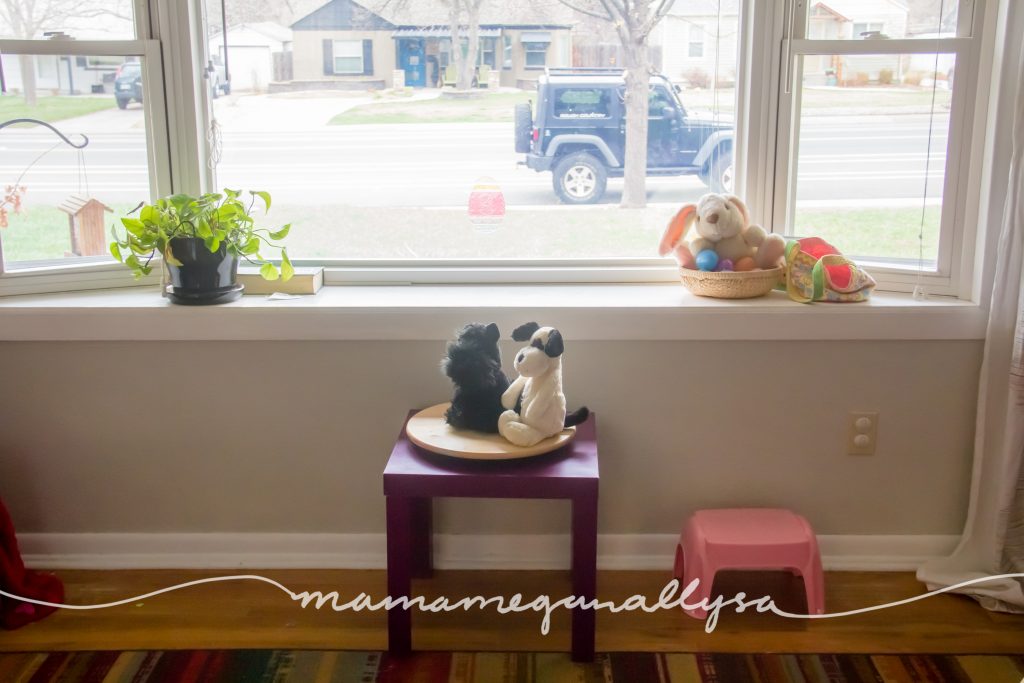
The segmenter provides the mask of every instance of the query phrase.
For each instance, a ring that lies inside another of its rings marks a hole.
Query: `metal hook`
[[[84,149],[89,143],[89,138],[85,135],[80,133],[74,134],[82,138],[81,144],[76,144],[51,124],[37,119],[29,118],[13,119],[0,123],[0,129],[20,123],[28,123],[40,125],[49,129],[68,145],[76,149]]]

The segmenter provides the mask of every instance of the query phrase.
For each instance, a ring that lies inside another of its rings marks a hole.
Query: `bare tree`
[[[72,28],[69,23],[75,20],[88,20],[103,17],[119,17],[123,19],[131,18],[130,6],[123,0],[112,3],[108,0],[0,0],[0,25],[6,25],[14,36],[25,39],[37,38],[44,32],[50,30],[64,30]],[[32,55],[19,55],[19,61],[23,94],[26,104],[33,107],[36,103],[36,83],[35,60]]]
[[[456,89],[467,90],[471,88],[477,60],[479,45],[479,21],[480,9],[484,0],[445,0],[449,7],[449,28],[451,36],[451,57],[456,70]],[[464,55],[462,48],[461,41],[463,31],[468,39],[468,49]]]
[[[612,26],[621,45],[626,75],[626,147],[624,165],[624,189],[620,206],[627,208],[643,208],[646,204],[646,182],[649,88],[651,67],[648,49],[649,38],[653,30],[671,9],[675,0],[558,0],[563,4],[582,14],[608,22]]]
[[[226,13],[229,26],[246,23],[272,22],[287,25],[292,23],[298,16],[299,9],[298,4],[292,0],[224,0]],[[206,0],[210,23],[220,29],[220,0]]]

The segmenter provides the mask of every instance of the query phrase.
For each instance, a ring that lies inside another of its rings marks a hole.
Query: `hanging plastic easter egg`
[[[468,214],[471,222],[481,232],[493,232],[503,220],[506,212],[506,206],[504,197],[499,185],[493,178],[481,177],[475,183],[468,200]]]
[[[756,265],[754,260],[752,257],[746,256],[737,260],[734,265],[734,270],[738,272],[745,272],[754,270]]]
[[[716,252],[709,249],[698,252],[696,259],[696,264],[699,270],[704,271],[714,271],[714,270],[718,264],[718,256]]]

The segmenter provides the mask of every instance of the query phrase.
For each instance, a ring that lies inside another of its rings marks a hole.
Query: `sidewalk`
[[[215,115],[222,129],[227,132],[306,131],[328,127],[328,123],[334,116],[360,105],[390,100],[403,102],[437,98],[437,90],[423,90],[406,97],[375,96],[369,93],[334,93],[319,91],[265,95],[233,95],[213,101]]]

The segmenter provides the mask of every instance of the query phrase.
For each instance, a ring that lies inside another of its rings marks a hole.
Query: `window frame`
[[[211,175],[201,160],[199,142],[209,125],[209,112],[204,108],[205,70],[192,70],[192,63],[201,63],[196,43],[190,37],[199,35],[198,6],[175,2],[133,0],[135,38],[106,40],[28,39],[0,39],[0,53],[65,56],[135,56],[142,60],[143,84],[147,94],[143,101],[151,198],[182,192],[197,193],[210,183]],[[160,276],[154,274],[137,281],[121,263],[96,257],[77,259],[70,263],[46,264],[7,270],[4,262],[3,243],[0,237],[0,296],[126,287],[157,282]],[[167,63],[179,64],[181,69],[164,68]]]
[[[879,284],[879,288],[886,291],[911,292],[920,284],[930,294],[965,296],[964,283],[969,279],[978,237],[975,221],[967,220],[966,207],[979,191],[977,180],[971,177],[969,145],[977,141],[977,123],[984,120],[985,101],[977,99],[978,84],[986,75],[980,69],[987,0],[960,0],[956,37],[885,39],[830,39],[806,38],[808,4],[802,0],[788,0],[778,21],[782,47],[777,82],[777,114],[774,144],[774,170],[772,197],[768,200],[771,230],[787,236],[795,208],[800,130],[800,101],[803,79],[803,56],[888,54],[913,55],[955,54],[954,81],[958,86],[952,92],[944,174],[937,266],[935,272],[882,260],[861,259]]]
[[[363,50],[363,39],[332,39],[332,66],[334,75],[343,75],[347,76],[356,75],[364,75],[365,71],[364,55]],[[358,70],[338,70],[338,59],[354,59],[357,57],[359,61],[359,66]],[[357,55],[353,56],[349,55],[338,55],[338,48],[339,44],[355,44],[358,48]]]
[[[705,33],[703,25],[693,22],[689,26],[687,45],[687,53],[689,59],[704,59],[705,55]],[[694,40],[694,32],[697,31],[699,40]],[[697,49],[698,54],[694,54],[695,46]]]
[[[542,70],[547,68],[548,57],[547,53],[550,46],[550,42],[532,42],[523,42],[523,68],[526,70]],[[543,63],[538,65],[530,65],[529,60],[530,54],[540,54],[543,58]],[[543,46],[541,48],[530,46]]]
[[[101,41],[103,54],[111,54],[111,45],[146,42],[148,82],[160,82],[162,87],[148,87],[147,119],[153,197],[179,192],[198,193],[216,188],[215,174],[208,164],[212,118],[204,68],[207,46],[201,0],[134,0],[137,38],[132,41]],[[745,197],[753,215],[762,216],[765,228],[776,231],[780,177],[777,155],[780,123],[793,109],[782,96],[783,54],[789,52],[793,38],[786,21],[788,8],[804,0],[743,0],[739,5],[735,147],[746,151],[736,159],[737,194]],[[930,292],[969,299],[985,292],[985,272],[981,269],[994,227],[977,230],[975,225],[993,212],[995,204],[989,195],[1001,191],[980,186],[987,167],[1005,163],[1005,149],[990,147],[998,132],[989,129],[988,105],[996,96],[976,98],[979,87],[995,87],[994,77],[1004,83],[1013,77],[999,72],[997,47],[1008,38],[994,28],[996,14],[1015,13],[1003,0],[965,0],[970,10],[960,12],[975,17],[969,59],[958,59],[954,78],[958,83],[973,82],[969,90],[954,92],[954,106],[971,108],[971,126],[966,126],[959,145],[971,147],[960,158],[958,176],[965,181],[956,202],[957,238],[947,277],[925,277]],[[327,284],[390,283],[467,283],[668,282],[677,279],[673,262],[653,257],[645,258],[539,260],[530,262],[483,260],[442,260],[432,261],[315,259],[296,264],[325,266]],[[139,285],[122,265],[115,263],[80,263],[3,272],[2,245],[0,241],[0,296]],[[910,292],[918,279],[916,274],[872,270],[882,290]],[[76,54],[88,41],[32,41],[32,53]],[[872,41],[844,41],[862,45]],[[4,49],[14,41],[2,40]],[[913,39],[927,45],[929,39]],[[152,275],[141,284],[156,280]]]

